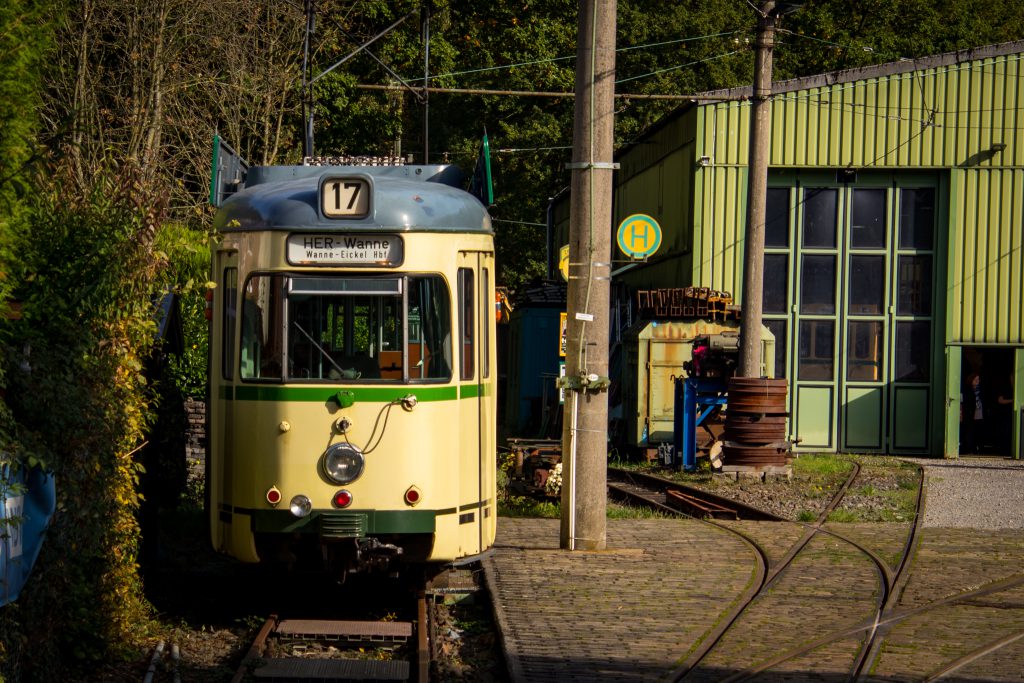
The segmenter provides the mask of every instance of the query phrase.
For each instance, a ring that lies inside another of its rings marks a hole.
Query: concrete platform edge
[[[514,650],[507,641],[508,636],[511,632],[509,621],[504,611],[502,604],[497,595],[497,581],[493,575],[494,569],[491,563],[491,558],[487,557],[482,562],[485,584],[490,595],[494,616],[498,629],[502,652],[511,683],[519,683],[526,680],[518,656],[514,655]]]

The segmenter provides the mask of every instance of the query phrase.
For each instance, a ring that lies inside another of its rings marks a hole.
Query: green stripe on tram
[[[480,395],[478,384],[467,384],[459,386],[436,386],[404,385],[397,387],[347,387],[343,389],[336,387],[296,387],[292,386],[246,385],[237,386],[223,385],[218,392],[221,399],[230,400],[268,402],[301,402],[324,403],[336,395],[340,390],[351,393],[356,402],[385,402],[399,400],[413,393],[420,402],[430,402],[454,400],[461,398],[474,398]]]

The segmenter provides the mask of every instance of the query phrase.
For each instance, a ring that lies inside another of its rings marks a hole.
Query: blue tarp
[[[23,467],[13,472],[8,465],[0,468],[0,544],[0,605],[5,605],[17,599],[31,572],[42,545],[47,527],[55,509],[55,478],[36,467],[26,471]]]

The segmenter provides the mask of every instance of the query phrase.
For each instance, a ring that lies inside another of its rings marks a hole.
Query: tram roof
[[[318,231],[447,232],[493,234],[491,220],[483,204],[474,196],[455,186],[461,175],[457,167],[446,165],[410,165],[406,166],[270,166],[249,168],[246,174],[244,187],[227,198],[214,217],[214,228],[221,232],[314,230]],[[369,178],[373,189],[370,214],[362,219],[325,218],[320,212],[318,195],[321,180],[324,176]]]

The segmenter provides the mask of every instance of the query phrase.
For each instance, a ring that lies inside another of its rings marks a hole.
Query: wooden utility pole
[[[763,301],[764,246],[768,165],[770,146],[772,58],[775,29],[775,0],[760,1],[756,43],[754,80],[752,98],[749,152],[744,274],[742,297],[741,352],[739,375],[745,377],[761,377],[761,336]]]
[[[611,254],[611,221],[613,182],[613,145],[616,0],[580,0],[576,76],[576,92],[571,179],[567,345],[566,352],[565,401],[562,443],[562,509],[560,542],[562,549],[599,550],[606,547],[607,396]]]

